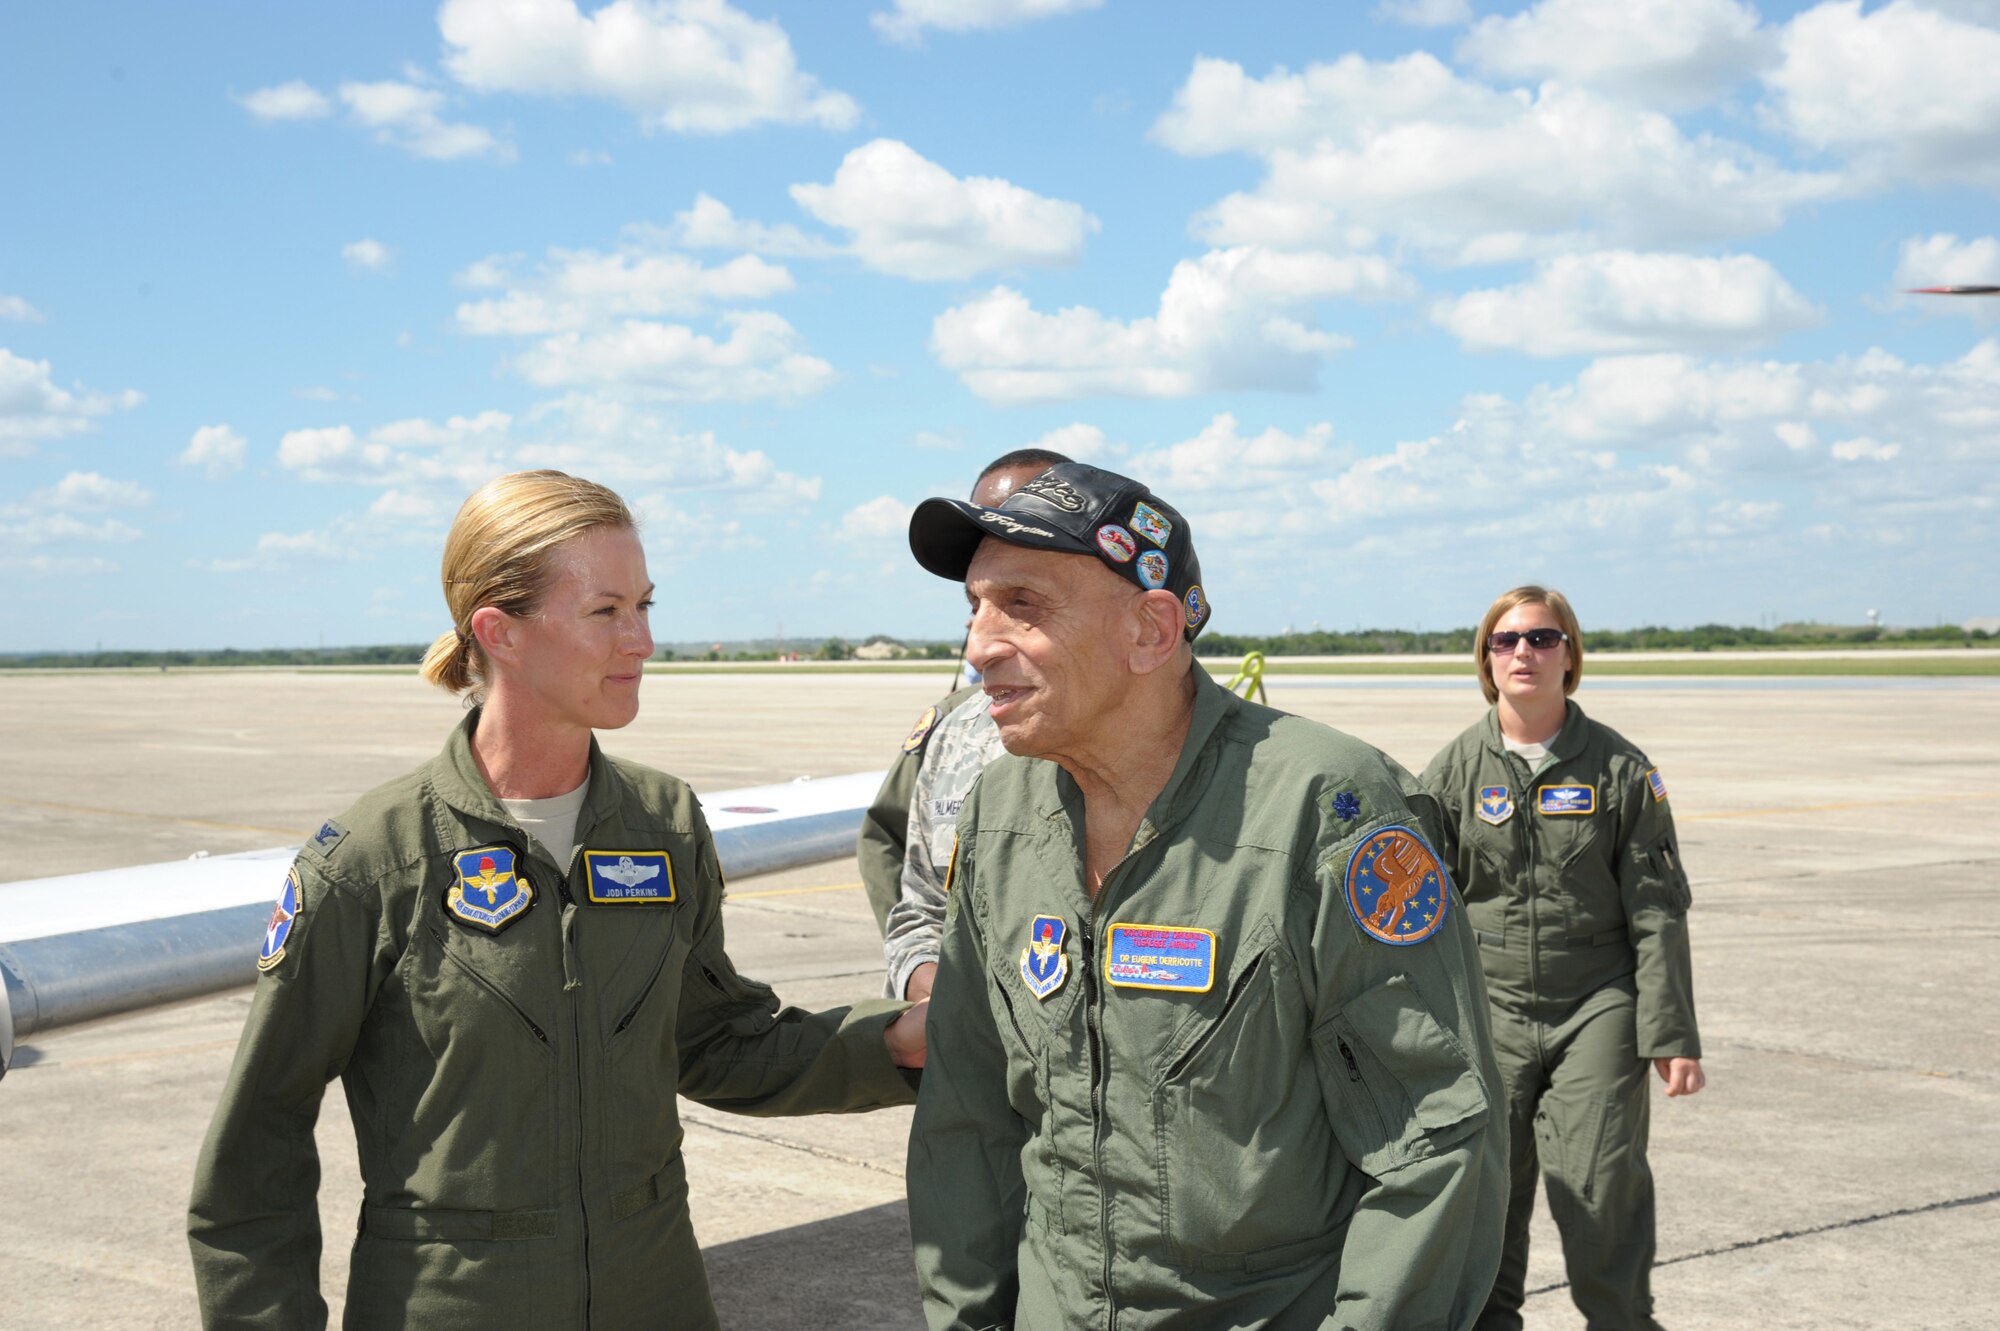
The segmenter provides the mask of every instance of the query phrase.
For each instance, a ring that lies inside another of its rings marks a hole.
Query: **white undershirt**
[[[547,851],[556,865],[566,867],[574,846],[577,821],[587,793],[589,779],[587,773],[584,782],[568,793],[543,799],[502,799],[498,801],[520,827]]]
[[[1503,736],[1503,743],[1507,750],[1523,758],[1532,769],[1548,755],[1547,741],[1527,743],[1519,742]]]

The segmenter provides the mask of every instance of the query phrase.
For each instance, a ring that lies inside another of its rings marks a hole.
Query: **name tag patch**
[[[1109,928],[1105,956],[1105,979],[1113,987],[1206,993],[1214,982],[1215,935],[1206,929],[1154,924],[1116,923]]]
[[[1592,785],[1544,785],[1537,788],[1537,807],[1540,814],[1550,816],[1590,815],[1595,809],[1595,791]]]
[[[665,851],[605,851],[589,850],[584,852],[588,882],[588,899],[595,903],[633,903],[664,904],[676,901],[676,889],[670,858]]]
[[[1514,810],[1509,787],[1502,785],[1483,788],[1479,791],[1476,812],[1480,820],[1492,825],[1500,825],[1510,817]]]
[[[461,923],[495,935],[526,913],[533,903],[534,893],[529,881],[517,871],[516,853],[511,847],[499,845],[479,847],[456,853],[453,858],[458,879],[446,893],[446,912]]]

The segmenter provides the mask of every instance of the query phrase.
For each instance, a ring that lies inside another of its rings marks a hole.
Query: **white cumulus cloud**
[[[1492,77],[1534,83],[1551,79],[1591,88],[1598,93],[1671,109],[1689,109],[1717,99],[1754,74],[1774,47],[1753,6],[1735,0],[1541,0],[1520,14],[1482,18],[1464,37],[1457,48],[1458,58]]]
[[[830,184],[794,184],[790,192],[799,205],[821,222],[853,233],[852,251],[877,271],[918,279],[961,279],[998,268],[1066,264],[1080,255],[1086,235],[1097,231],[1098,221],[1076,203],[1042,197],[1000,178],[958,178],[897,140],[878,139],[848,152]]]
[[[383,273],[389,271],[393,265],[393,254],[385,244],[371,238],[364,238],[342,246],[341,255],[350,270],[359,273]]]
[[[1468,0],[1380,0],[1372,13],[1377,20],[1429,28],[1456,26],[1470,22],[1474,14]]]
[[[1835,196],[1852,187],[1840,174],[1793,172],[1743,145],[1710,134],[1686,135],[1667,116],[1553,82],[1528,91],[1501,91],[1460,77],[1432,57],[1419,53],[1382,63],[1351,56],[1295,74],[1281,69],[1255,80],[1232,62],[1201,58],[1152,132],[1167,147],[1191,155],[1241,151],[1261,157],[1267,171],[1256,188],[1226,197],[1195,218],[1196,234],[1215,244],[1354,245],[1356,236],[1391,235],[1443,261],[1492,262],[1609,245],[1650,247],[1716,239],[1774,228],[1798,205]]]
[[[1678,254],[1605,251],[1544,260],[1528,282],[1506,288],[1476,291],[1440,304],[1433,317],[1471,350],[1513,350],[1540,356],[1623,353],[1662,350],[1733,350],[1768,342],[1784,332],[1817,324],[1822,315],[1764,260],[1748,255],[1706,258]]]
[[[1908,0],[1894,0],[1865,14],[1859,0],[1829,0],[1799,15],[1782,31],[1782,62],[1767,76],[1774,119],[1807,145],[1851,154],[1863,168],[1888,176],[1927,182],[1975,181],[2000,189],[2000,52],[2000,13],[1981,23]]]
[[[459,305],[455,317],[460,330],[476,334],[529,336],[591,328],[623,317],[695,314],[718,302],[757,300],[793,289],[791,273],[756,256],[744,255],[711,267],[687,256],[629,243],[612,252],[553,248],[532,280],[517,281],[507,260],[497,256],[473,265],[459,279],[467,286],[505,285],[504,295]]]
[[[137,407],[144,397],[132,389],[114,395],[62,388],[54,381],[50,361],[25,359],[0,346],[0,457],[27,455],[38,441],[63,437],[91,430],[97,418],[116,410]]]
[[[194,432],[187,447],[176,459],[178,465],[201,468],[210,479],[218,479],[243,467],[246,444],[244,437],[227,425],[202,426]]]
[[[676,214],[672,223],[659,231],[663,243],[694,249],[722,249],[782,257],[824,257],[839,253],[839,247],[823,237],[812,235],[790,224],[769,224],[736,217],[727,205],[705,193],[699,193],[690,208]],[[632,233],[643,236],[647,229],[634,226]]]
[[[729,332],[721,340],[683,326],[631,320],[602,333],[562,333],[544,340],[515,359],[516,369],[531,382],[544,387],[625,388],[652,395],[690,401],[791,400],[823,390],[835,379],[831,365],[805,351],[804,341],[791,324],[774,312],[726,312],[717,320]]]
[[[511,162],[515,149],[482,126],[445,120],[441,114],[447,102],[444,92],[400,81],[346,82],[339,87],[338,94],[356,123],[373,130],[378,141],[401,149],[420,158],[446,160],[483,156]]]
[[[444,66],[459,82],[478,91],[607,98],[627,108],[647,126],[682,133],[726,133],[765,123],[798,123],[845,130],[858,121],[860,109],[846,93],[822,88],[816,78],[799,70],[787,33],[776,21],[756,19],[722,0],[614,0],[586,16],[573,0],[445,0],[436,17],[447,48]]]
[[[322,118],[332,113],[332,104],[326,96],[302,80],[292,80],[285,83],[255,90],[235,99],[254,117],[267,121],[289,121]]]
[[[1035,20],[1098,8],[1104,0],[893,0],[894,9],[873,14],[870,21],[888,39],[905,43],[916,43],[926,28],[955,32],[1001,28]]]
[[[1324,359],[1349,344],[1346,338],[1319,330],[1300,317],[1311,302],[1334,297],[1402,294],[1407,281],[1382,257],[1281,252],[1241,246],[1177,263],[1154,315],[1123,322],[1082,306],[1042,314],[1019,292],[1003,286],[940,314],[933,322],[932,347],[942,365],[957,372],[974,392],[991,401],[1007,403],[1097,396],[1174,397],[1230,389],[1312,390]]]
[[[1940,233],[1925,237],[1912,237],[1903,243],[1894,279],[1896,285],[1904,288],[1953,285],[2000,285],[2000,238],[1989,236],[1961,240],[1954,234]]]
[[[14,295],[0,294],[0,320],[17,322],[36,323],[42,322],[42,314],[24,298]]]
[[[835,533],[840,539],[851,542],[872,543],[906,536],[913,507],[900,500],[884,495],[857,505],[842,515]]]

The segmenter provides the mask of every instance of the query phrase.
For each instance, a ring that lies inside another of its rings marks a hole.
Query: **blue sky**
[[[449,0],[444,5],[11,5],[0,39],[0,651],[422,642],[447,626],[435,568],[450,514],[473,485],[506,469],[555,464],[618,487],[642,512],[663,638],[955,633],[958,595],[910,563],[903,523],[925,495],[962,492],[988,457],[1036,442],[1142,477],[1191,518],[1220,628],[1467,625],[1499,589],[1530,579],[1565,587],[1589,624],[1959,619],[2000,613],[2000,301],[1903,297],[1915,283],[2000,281],[2000,3],[1984,0],[1755,6],[1735,0],[1400,0],[1224,5],[1138,0],[899,0],[766,4],[701,0]]]

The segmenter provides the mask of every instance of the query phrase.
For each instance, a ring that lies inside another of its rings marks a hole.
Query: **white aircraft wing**
[[[258,936],[265,927],[297,847],[284,847],[0,884],[0,1076],[11,1059],[13,1041],[37,1030],[209,992],[254,980]],[[725,876],[740,878],[849,855],[884,773],[878,771],[709,793],[701,798]]]

